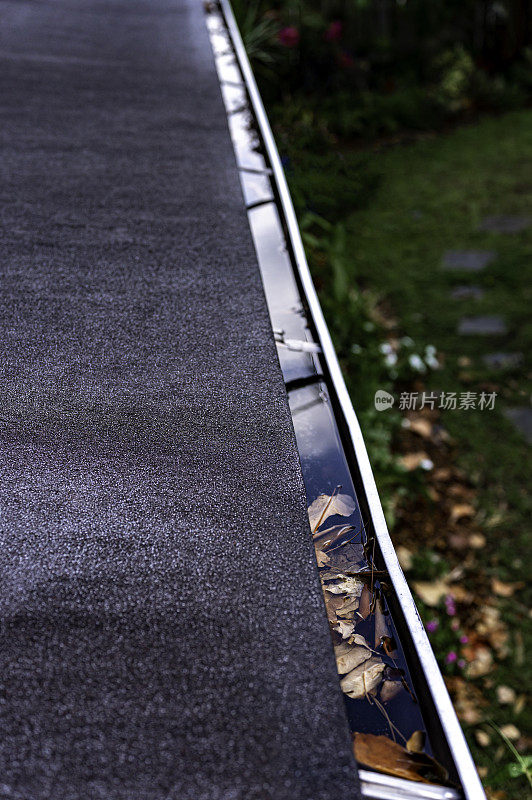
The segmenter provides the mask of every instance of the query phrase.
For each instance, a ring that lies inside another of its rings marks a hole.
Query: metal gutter
[[[346,387],[332,342],[311,277],[297,220],[279,155],[269,123],[229,0],[218,0],[231,40],[267,158],[270,176],[278,195],[278,209],[285,224],[291,250],[292,264],[300,283],[322,352],[322,358],[355,455],[374,532],[381,551],[382,557],[401,608],[431,699],[456,768],[466,800],[485,800],[485,794],[433,652],[393,546],[388,530],[361,430]],[[409,797],[425,798],[425,800],[450,800],[458,795],[454,790],[405,781],[365,770],[360,770],[363,795],[381,800],[398,800]]]

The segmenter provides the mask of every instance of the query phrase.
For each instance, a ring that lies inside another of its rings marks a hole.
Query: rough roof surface
[[[2,505],[0,556],[0,798],[23,800],[351,800],[359,790],[307,524],[304,494],[291,424],[199,0],[0,0],[1,225],[0,470]]]

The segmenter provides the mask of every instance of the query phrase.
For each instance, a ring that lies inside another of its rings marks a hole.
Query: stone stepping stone
[[[504,369],[515,368],[521,365],[523,361],[523,353],[518,353],[495,352],[493,353],[483,355],[482,359],[484,363],[488,368],[497,370]]]
[[[528,407],[515,407],[505,409],[503,412],[507,419],[509,419],[523,436],[528,444],[532,444],[532,410]]]
[[[482,270],[492,262],[496,257],[496,251],[478,250],[449,250],[444,253],[442,264],[443,268],[447,270],[460,270],[473,272],[477,272]]]
[[[532,224],[532,218],[524,216],[501,215],[487,216],[482,220],[479,226],[479,230],[483,231],[499,233],[518,233],[529,228]]]
[[[484,289],[478,286],[459,286],[451,291],[451,295],[452,299],[459,300],[472,299],[476,300],[480,300],[484,297],[485,291]]]
[[[503,318],[495,315],[493,316],[464,317],[460,320],[458,328],[458,333],[464,335],[480,335],[485,336],[502,335],[507,333],[507,327]]]

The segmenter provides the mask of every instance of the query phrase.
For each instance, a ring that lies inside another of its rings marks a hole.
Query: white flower
[[[426,366],[420,356],[416,354],[411,354],[408,359],[411,367],[418,372],[422,373],[426,372]]]

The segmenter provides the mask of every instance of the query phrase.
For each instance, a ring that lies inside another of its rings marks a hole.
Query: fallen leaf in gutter
[[[391,634],[389,630],[382,606],[382,600],[378,597],[375,607],[375,624],[374,633],[375,649],[382,643],[384,639],[391,639]]]
[[[362,592],[364,585],[364,583],[356,578],[341,575],[342,580],[340,582],[328,584],[324,586],[325,590],[333,594],[347,594],[350,596],[359,598]]]
[[[354,669],[342,679],[341,684],[342,691],[353,699],[362,699],[373,692],[380,684],[382,680],[382,674],[386,666],[378,657],[372,656],[372,657]]]
[[[409,752],[414,753],[422,753],[424,749],[426,737],[425,732],[417,730],[410,737],[406,743],[406,748]]]
[[[313,534],[330,516],[337,515],[348,517],[354,512],[356,505],[354,501],[349,495],[337,494],[330,495],[322,494],[311,504],[308,510],[310,524]]]
[[[399,681],[385,680],[382,685],[380,692],[380,697],[381,701],[386,703],[392,699],[403,690],[403,684]]]
[[[344,675],[350,672],[363,663],[372,657],[372,652],[366,647],[358,645],[352,646],[346,643],[343,643],[334,648],[338,671],[340,675]]]
[[[342,620],[340,620],[334,627],[333,629],[342,636],[342,639],[346,639],[350,637],[354,630],[354,623]]]
[[[338,617],[347,618],[353,618],[354,614],[358,607],[360,601],[355,597],[347,596],[341,598],[342,604],[336,609],[336,613]]]
[[[368,649],[368,650],[372,650],[363,636],[359,634],[355,634],[351,637],[350,638],[349,643],[352,644],[356,644],[364,647]]]
[[[355,757],[360,764],[392,776],[403,778],[423,783],[446,782],[448,777],[447,771],[437,762],[425,753],[412,753],[387,737],[370,734],[356,733],[354,737],[353,749]]]
[[[345,602],[346,598],[336,595],[324,594],[324,596],[328,620],[331,625],[335,625],[338,621],[337,612],[338,608],[342,606]]]
[[[318,565],[318,567],[321,567],[330,562],[330,558],[327,554],[320,550],[316,550],[316,557]]]
[[[371,606],[373,594],[366,584],[364,586],[360,596],[358,612],[360,616],[364,619],[368,617],[371,611]]]

